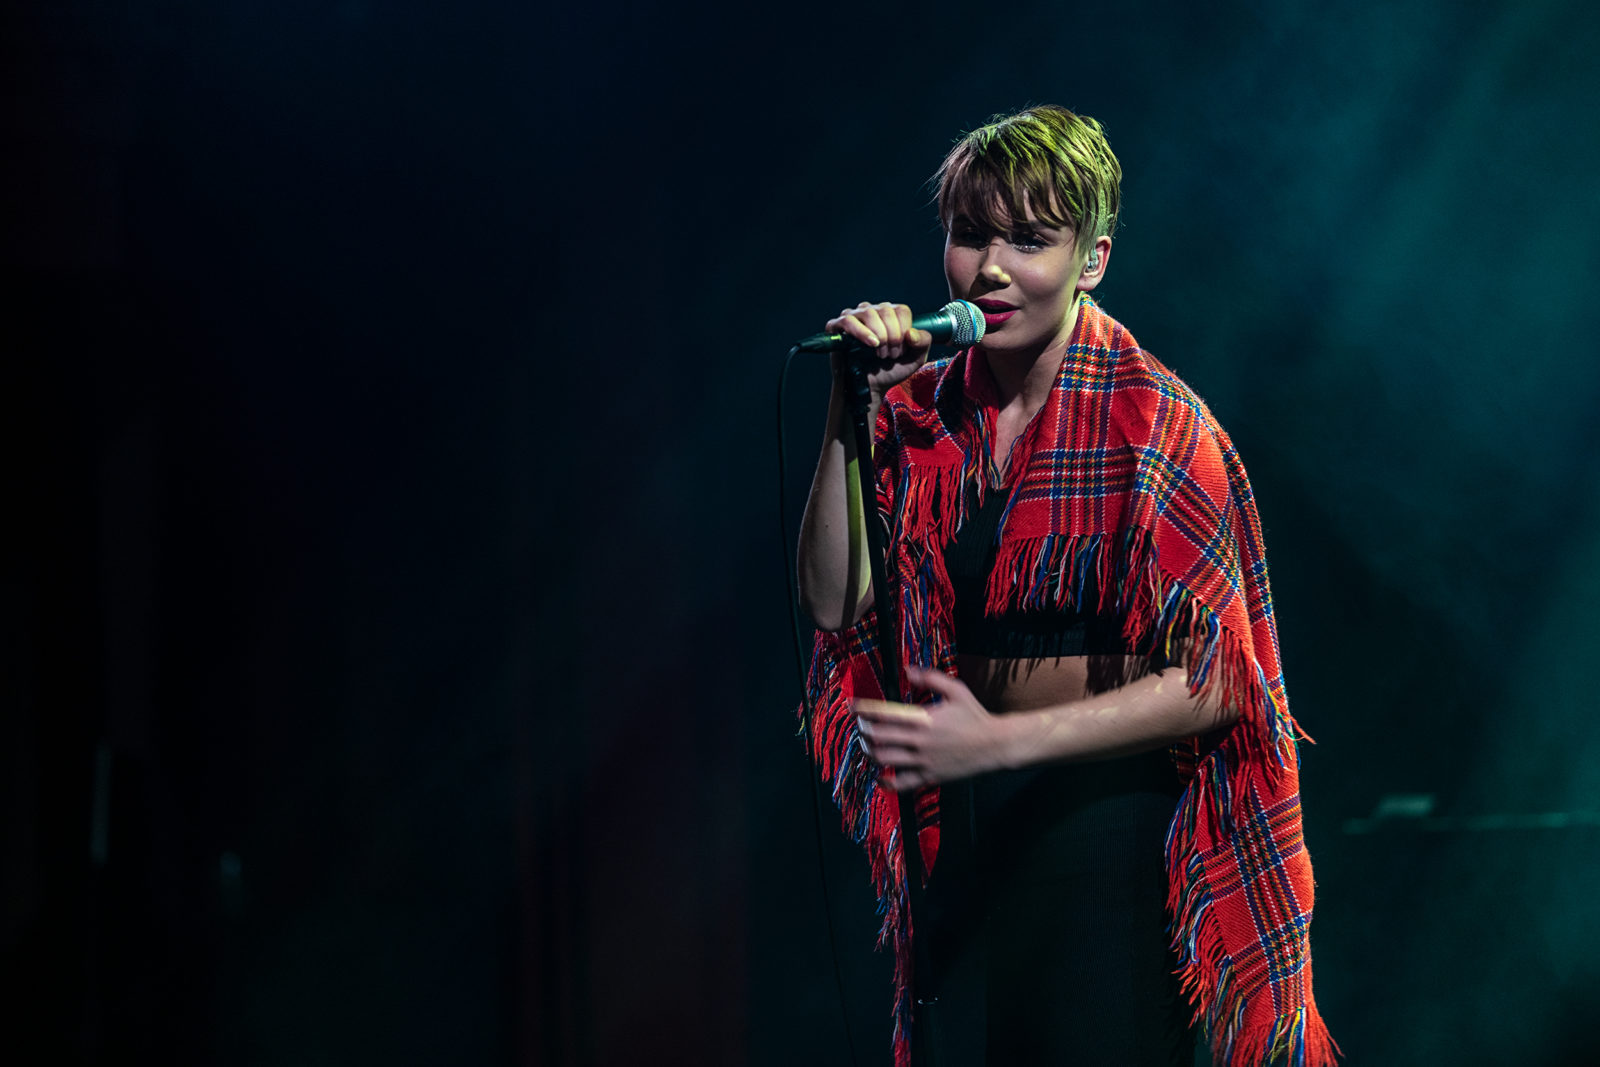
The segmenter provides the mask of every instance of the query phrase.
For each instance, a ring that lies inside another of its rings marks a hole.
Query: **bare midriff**
[[[1023,659],[959,655],[957,665],[959,675],[985,709],[995,714],[1032,710],[1080,699],[1088,693],[1089,656],[1071,656]]]

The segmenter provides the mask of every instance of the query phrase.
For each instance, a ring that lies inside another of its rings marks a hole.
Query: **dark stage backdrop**
[[[1321,884],[1314,938],[1321,1007],[1354,1065],[1577,1063],[1600,1005],[1600,725],[1593,713],[1600,570],[1596,325],[1598,21],[1589,3],[1177,3],[734,7],[260,0],[15,4],[3,15],[6,419],[0,942],[6,1058],[21,1063],[626,1065],[848,1063],[799,740],[777,517],[772,390],[786,345],[861,298],[943,303],[939,234],[924,182],[954,138],[996,111],[1056,101],[1102,118],[1126,169],[1125,213],[1102,302],[1207,399],[1243,450],[1265,521],[1294,711],[1320,743],[1305,749],[1306,830]],[[888,987],[862,864],[827,818],[826,870],[858,1063],[886,1064]],[[813,362],[790,389],[788,502],[799,509],[819,438],[826,382]]]

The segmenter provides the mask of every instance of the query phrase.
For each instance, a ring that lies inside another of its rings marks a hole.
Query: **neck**
[[[1006,352],[985,351],[988,367],[995,383],[999,408],[1004,410],[1018,404],[1026,415],[1042,408],[1059,375],[1061,364],[1074,332],[1078,315],[1078,305],[1075,299],[1061,331],[1041,348]]]

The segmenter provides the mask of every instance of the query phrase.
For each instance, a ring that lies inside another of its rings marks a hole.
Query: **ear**
[[[1086,292],[1094,289],[1103,278],[1107,268],[1111,251],[1112,243],[1110,236],[1101,236],[1096,239],[1079,274],[1075,289]]]

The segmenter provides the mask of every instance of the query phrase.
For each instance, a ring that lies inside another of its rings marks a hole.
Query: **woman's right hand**
[[[932,342],[932,334],[912,328],[912,313],[907,305],[886,303],[872,304],[864,301],[855,308],[845,309],[825,326],[825,332],[847,334],[872,350],[876,360],[867,377],[874,399],[880,399],[888,389],[911,376],[926,361]],[[833,363],[836,376],[843,372],[845,353],[835,352]]]

